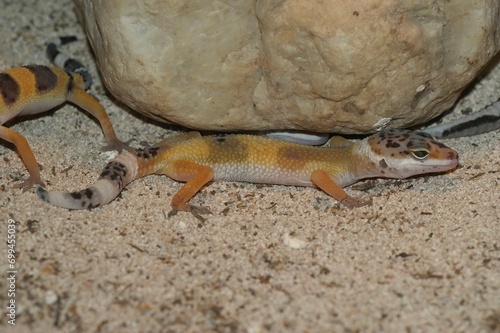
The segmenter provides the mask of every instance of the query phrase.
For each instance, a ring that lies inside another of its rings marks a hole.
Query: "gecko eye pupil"
[[[413,150],[415,151],[411,151],[411,154],[417,159],[421,160],[427,158],[427,157],[429,154],[430,153],[426,150]]]

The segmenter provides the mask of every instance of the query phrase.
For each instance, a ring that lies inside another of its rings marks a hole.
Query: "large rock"
[[[323,132],[354,133],[372,131],[385,127],[405,127],[427,121],[451,107],[461,92],[500,48],[500,2],[496,0],[419,0],[356,0],[245,0],[236,1],[174,0],[139,1],[75,0],[97,59],[102,78],[110,92],[123,103],[151,118],[192,128],[224,131],[231,130],[295,129]]]

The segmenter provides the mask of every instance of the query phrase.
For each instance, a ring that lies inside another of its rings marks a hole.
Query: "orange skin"
[[[28,179],[14,187],[26,190],[35,184],[45,186],[41,179],[38,164],[28,142],[25,137],[11,129],[3,126],[4,123],[21,115],[30,115],[45,112],[66,102],[72,103],[89,113],[99,121],[108,144],[107,149],[115,149],[120,150],[129,147],[118,139],[103,106],[93,97],[84,90],[83,78],[80,74],[67,72],[57,67],[38,65],[16,67],[0,73],[0,138],[14,144],[30,175]]]

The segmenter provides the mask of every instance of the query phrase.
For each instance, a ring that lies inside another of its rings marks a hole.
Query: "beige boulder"
[[[451,107],[461,92],[500,48],[500,2],[496,0],[459,0],[449,1],[427,0],[361,0],[355,1],[333,0],[289,0],[191,1],[75,0],[95,54],[103,82],[115,97],[133,109],[151,118],[192,128],[218,131],[292,129],[320,132],[353,133],[368,132],[387,127],[405,127],[425,122]]]

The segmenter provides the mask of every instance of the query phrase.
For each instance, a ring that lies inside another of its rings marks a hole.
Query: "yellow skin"
[[[67,193],[49,192],[41,188],[36,191],[41,199],[58,206],[73,209],[87,209],[106,204],[118,196],[122,189],[133,180],[152,174],[163,174],[177,181],[186,183],[173,197],[171,202],[173,213],[180,211],[189,211],[202,220],[200,215],[211,212],[206,208],[189,205],[188,201],[210,181],[234,181],[301,186],[316,186],[349,208],[370,204],[372,200],[362,200],[351,197],[342,188],[362,179],[378,177],[389,178],[405,178],[419,174],[443,172],[455,168],[458,164],[458,156],[456,152],[442,144],[426,133],[395,130],[378,133],[355,143],[336,136],[330,140],[330,147],[313,147],[269,138],[264,136],[237,135],[201,137],[196,131],[167,138],[151,148],[132,151],[123,151],[106,166],[99,179],[94,185],[80,192]]]
[[[2,125],[6,122],[18,116],[29,115],[45,112],[65,102],[73,103],[92,115],[99,121],[108,144],[107,149],[115,149],[120,150],[129,146],[118,140],[103,106],[92,96],[85,92],[83,78],[80,74],[67,72],[57,67],[38,65],[29,65],[31,66],[16,67],[0,73],[0,138],[12,143],[16,148],[28,170],[30,175],[27,180],[14,186],[25,190],[36,184],[45,186],[41,180],[38,165],[31,149],[25,137]]]

